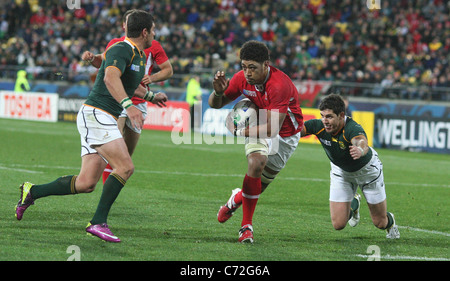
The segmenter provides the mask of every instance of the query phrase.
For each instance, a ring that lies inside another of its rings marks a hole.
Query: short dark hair
[[[319,105],[319,110],[322,111],[328,109],[332,110],[338,116],[341,112],[345,112],[345,105],[344,101],[341,96],[342,95],[336,94],[331,94],[329,95],[328,95],[322,99]]]
[[[127,10],[123,15],[122,19],[123,23],[125,23],[128,15],[136,11],[136,9],[129,9],[131,10]]]
[[[248,41],[242,45],[240,52],[240,60],[248,60],[255,61],[261,63],[262,63],[269,60],[270,59],[269,50],[267,46],[263,43],[255,40],[250,40],[252,41]]]
[[[127,22],[127,37],[134,38],[140,37],[142,30],[147,29],[149,33],[154,23],[154,19],[152,15],[149,13],[145,11],[141,10],[135,10],[129,14]]]

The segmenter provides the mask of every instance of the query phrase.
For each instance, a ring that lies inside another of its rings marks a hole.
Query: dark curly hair
[[[252,40],[243,44],[240,51],[240,60],[248,60],[255,61],[259,63],[262,63],[269,60],[270,59],[268,47],[263,43],[258,41]]]
[[[331,109],[338,116],[341,112],[345,112],[345,104],[343,98],[338,94],[330,94],[322,99],[319,105],[319,110],[322,111],[327,109]]]

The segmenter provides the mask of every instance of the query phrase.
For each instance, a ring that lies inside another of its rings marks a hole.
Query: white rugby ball
[[[229,113],[227,117],[227,122],[233,122],[235,128],[239,130],[245,128],[257,125],[258,112],[258,108],[253,102],[246,98],[244,98],[235,104],[233,108]]]

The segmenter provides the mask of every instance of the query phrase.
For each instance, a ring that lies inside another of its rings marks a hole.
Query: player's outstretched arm
[[[102,54],[98,54],[96,55],[88,51],[85,51],[82,55],[81,57],[83,61],[85,61],[89,63],[93,66],[97,68],[100,68],[102,61]]]
[[[305,137],[311,134],[307,133],[305,126],[303,125],[301,132],[300,131],[301,137]]]
[[[355,137],[351,140],[352,146],[349,146],[349,150],[351,157],[355,160],[356,160],[366,155],[369,149],[368,145],[368,141],[364,135],[360,135]]]
[[[165,101],[166,103],[168,99],[168,98],[166,94],[162,92],[154,93],[147,87],[149,86],[144,87],[141,83],[135,91],[134,95],[138,97],[146,100],[160,107],[166,107]]]
[[[143,79],[142,81],[145,85],[163,81],[164,81],[172,77],[173,75],[173,68],[169,60],[167,60],[167,61],[161,64],[157,64],[160,69],[160,71],[150,75],[146,74]]]
[[[228,87],[230,79],[225,78],[225,73],[222,71],[217,71],[214,77],[213,84],[214,91],[210,94],[210,96],[208,100],[210,107],[215,108],[221,108],[230,102],[232,101],[230,100],[224,96],[224,92]]]

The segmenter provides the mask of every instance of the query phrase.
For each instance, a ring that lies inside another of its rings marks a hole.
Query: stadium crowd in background
[[[110,39],[122,36],[121,19],[125,11],[132,8],[143,9],[155,15],[157,23],[156,38],[164,43],[164,47],[171,60],[175,74],[187,74],[204,69],[228,68],[230,73],[240,69],[238,51],[243,42],[254,39],[265,42],[270,49],[274,65],[293,79],[375,83],[383,87],[394,85],[438,87],[450,87],[450,16],[450,2],[443,0],[382,0],[380,10],[368,10],[365,0],[282,0],[274,1],[252,0],[196,0],[168,1],[92,0],[81,0],[81,9],[69,9],[66,0],[15,0],[0,4],[0,75],[7,75],[6,66],[29,66],[35,78],[54,80],[62,69],[69,69],[70,79],[74,81],[84,80],[91,69],[81,66],[80,53],[88,49],[100,54]],[[172,85],[184,87],[184,82],[175,77],[169,81]],[[41,67],[49,67],[52,71],[43,71]]]

